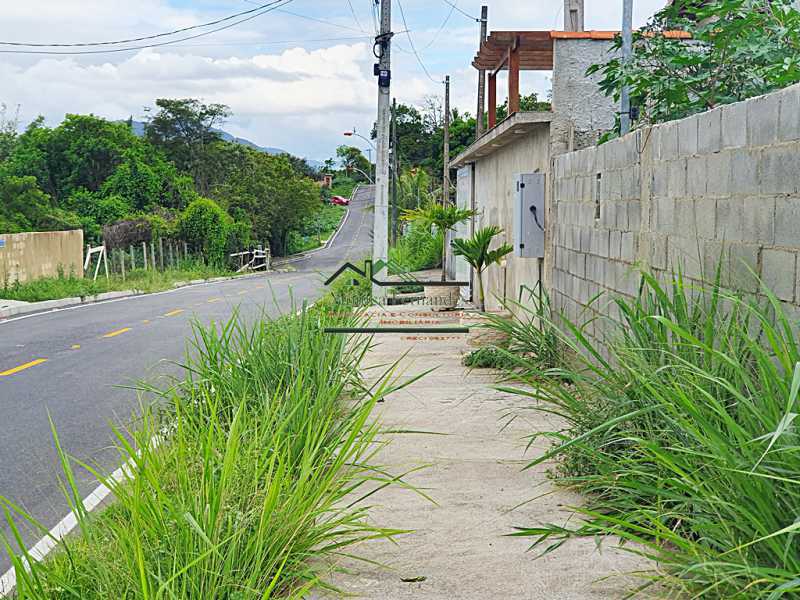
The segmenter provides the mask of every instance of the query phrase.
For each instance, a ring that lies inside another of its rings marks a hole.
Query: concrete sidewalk
[[[379,418],[387,430],[423,431],[441,434],[392,433],[378,460],[393,473],[401,473],[420,465],[432,465],[406,478],[410,484],[424,490],[437,504],[396,485],[375,495],[371,518],[377,525],[415,530],[393,544],[382,540],[368,542],[349,550],[355,555],[386,565],[385,569],[349,559],[339,565],[348,571],[334,575],[331,582],[344,592],[371,599],[606,599],[623,597],[636,581],[626,573],[653,567],[630,554],[614,549],[610,539],[599,551],[593,539],[571,541],[547,556],[534,561],[537,552],[526,552],[533,539],[507,537],[514,527],[567,522],[571,513],[564,507],[580,503],[579,496],[553,486],[546,476],[546,466],[522,472],[524,465],[546,448],[546,442],[536,444],[526,452],[527,437],[536,431],[552,429],[558,423],[528,409],[530,401],[491,389],[495,379],[491,372],[483,370],[468,371],[461,364],[462,355],[469,351],[464,334],[429,336],[383,334],[375,336],[377,346],[368,356],[368,364],[387,365],[409,350],[401,374],[406,379],[435,366],[436,371],[391,396],[381,405]],[[458,324],[458,313],[434,313],[421,306],[389,307],[377,321],[430,326]],[[549,492],[545,496],[511,511],[517,505]]]

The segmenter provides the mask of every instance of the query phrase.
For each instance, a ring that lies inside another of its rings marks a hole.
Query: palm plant
[[[453,251],[455,255],[464,257],[467,262],[476,270],[479,292],[479,311],[485,312],[485,295],[482,274],[486,268],[501,261],[503,257],[512,252],[513,248],[508,242],[495,249],[490,250],[493,239],[504,231],[500,227],[494,225],[478,229],[470,239],[457,239],[452,242]]]
[[[475,211],[468,209],[463,209],[451,204],[445,205],[440,204],[434,200],[429,200],[425,205],[417,208],[404,210],[401,217],[405,220],[416,223],[427,228],[434,227],[442,236],[442,266],[441,281],[446,281],[447,253],[447,232],[452,230],[459,224],[474,216]]]

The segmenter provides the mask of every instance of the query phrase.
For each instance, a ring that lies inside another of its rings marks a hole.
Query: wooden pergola
[[[521,70],[537,70],[552,71],[554,66],[554,43],[556,39],[582,39],[611,41],[620,33],[617,31],[592,31],[493,31],[482,44],[472,63],[475,68],[488,74],[488,124],[490,129],[496,125],[497,117],[497,75],[504,70],[509,70],[508,83],[509,115],[520,111],[519,74]],[[691,34],[681,31],[668,31],[661,34],[667,37],[682,39],[689,39]]]
[[[508,83],[509,115],[520,111],[519,75],[521,70],[541,70],[548,71],[553,69],[554,39],[559,38],[594,39],[611,40],[618,32],[608,31],[582,31],[578,32],[554,31],[493,31],[482,44],[472,64],[475,68],[488,74],[488,124],[490,129],[496,125],[497,115],[497,76],[504,70],[509,70]]]
[[[472,64],[475,68],[488,74],[488,129],[495,127],[497,119],[497,75],[506,68],[509,72],[508,83],[509,115],[518,112],[520,104],[519,83],[519,70],[553,70],[553,40],[549,31],[493,31],[482,44]]]

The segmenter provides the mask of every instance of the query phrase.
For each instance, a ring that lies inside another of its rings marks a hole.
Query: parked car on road
[[[347,198],[340,196],[332,196],[330,200],[331,204],[343,206],[348,206],[350,202],[351,201]]]

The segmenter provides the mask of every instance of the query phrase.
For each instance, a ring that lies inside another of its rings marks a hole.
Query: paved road
[[[226,320],[237,307],[245,317],[253,317],[263,310],[272,315],[289,310],[295,304],[318,297],[322,290],[324,277],[346,260],[357,260],[371,253],[373,213],[367,209],[373,203],[373,187],[361,189],[354,199],[346,222],[330,247],[291,264],[297,271],[195,286],[168,292],[85,306],[0,322],[0,373],[42,359],[47,360],[0,379],[0,414],[3,418],[0,439],[0,495],[17,502],[50,529],[69,511],[58,483],[59,471],[48,420],[48,413],[56,426],[63,446],[69,454],[112,471],[119,459],[113,447],[109,423],[128,423],[140,404],[136,392],[121,386],[145,379],[156,383],[179,370],[172,362],[182,358],[193,319],[203,323]],[[80,481],[84,497],[97,484],[84,472]],[[0,576],[10,564],[0,549]],[[0,531],[9,532],[3,524]]]

